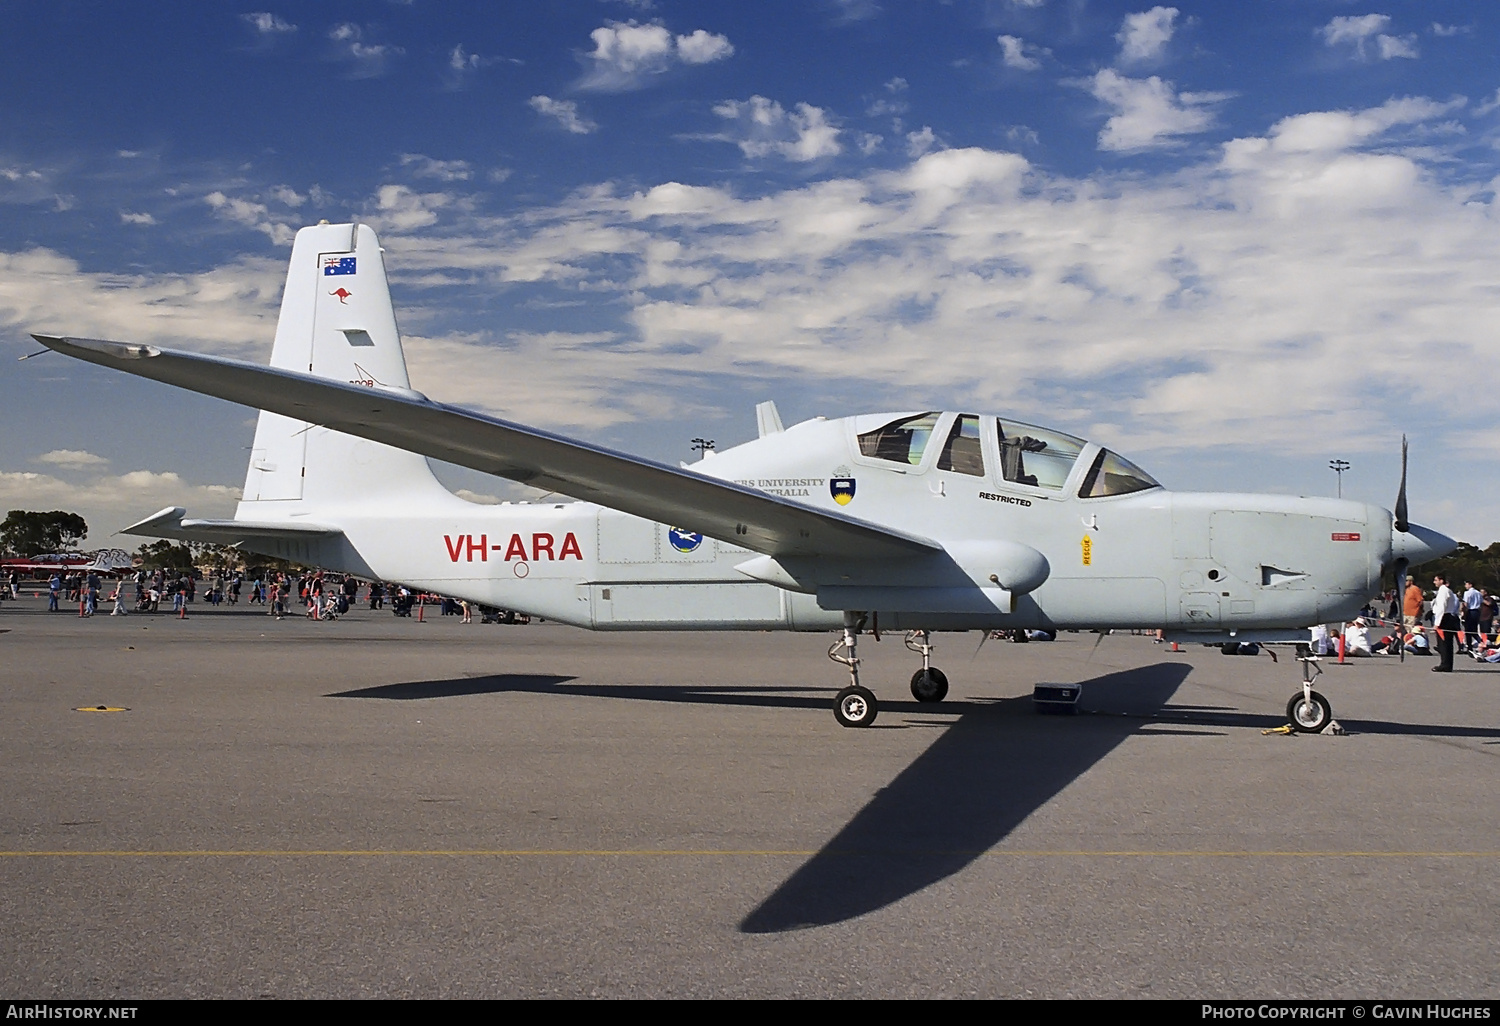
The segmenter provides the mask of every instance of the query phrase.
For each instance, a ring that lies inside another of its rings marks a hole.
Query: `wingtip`
[[[32,337],[47,348],[69,355],[90,359],[85,354],[92,354],[115,360],[136,360],[158,356],[162,352],[158,348],[148,345],[96,339],[86,339],[33,333]]]

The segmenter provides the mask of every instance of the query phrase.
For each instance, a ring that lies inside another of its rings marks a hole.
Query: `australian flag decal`
[[[344,257],[324,257],[323,262],[323,272],[325,276],[352,275],[356,274],[356,257],[352,256]]]

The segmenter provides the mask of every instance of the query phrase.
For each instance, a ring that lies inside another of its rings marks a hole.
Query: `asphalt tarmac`
[[[1178,654],[1141,636],[1072,634],[1029,646],[942,635],[935,659],[954,686],[941,706],[918,706],[906,686],[919,661],[893,636],[862,642],[864,679],[883,701],[872,729],[839,728],[830,706],[845,671],[823,657],[830,635],[593,634],[550,624],[504,626],[363,612],[329,624],[235,612],[81,619],[29,598],[0,605],[0,990],[6,998],[295,997],[823,997],[1500,998],[1500,669],[1461,659],[1454,675],[1430,674],[1431,659],[1368,659],[1328,669],[1320,682],[1348,736],[1272,736],[1299,677],[1296,663],[1195,648]],[[1029,700],[1036,681],[1084,681],[1081,716],[1038,716]]]

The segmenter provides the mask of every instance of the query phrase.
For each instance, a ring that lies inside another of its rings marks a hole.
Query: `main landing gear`
[[[930,660],[933,647],[930,642],[930,633],[925,630],[908,631],[905,640],[906,649],[921,654],[923,662],[922,668],[913,674],[910,684],[911,693],[919,703],[939,703],[945,698],[949,688],[948,680],[942,671],[931,666]]]
[[[1318,733],[1327,727],[1332,720],[1331,703],[1320,693],[1312,689],[1311,684],[1322,672],[1318,664],[1318,658],[1309,651],[1299,647],[1298,661],[1303,665],[1302,689],[1293,695],[1287,706],[1287,715],[1294,730],[1303,733]]]
[[[849,667],[851,685],[838,692],[835,699],[834,714],[839,723],[846,727],[866,727],[873,724],[878,713],[878,703],[873,693],[860,685],[858,676],[857,637],[865,618],[853,612],[845,612],[843,636],[831,645],[828,651],[829,659]]]
[[[850,685],[837,693],[834,706],[835,717],[844,727],[864,727],[873,724],[878,713],[878,703],[874,694],[860,684],[858,672],[857,639],[866,619],[861,613],[845,612],[843,636],[831,645],[828,651],[829,659],[849,667]],[[923,664],[911,679],[911,693],[919,703],[939,703],[947,696],[949,685],[946,676],[931,664],[932,645],[929,632],[921,630],[907,632],[905,644],[908,649],[921,655]]]

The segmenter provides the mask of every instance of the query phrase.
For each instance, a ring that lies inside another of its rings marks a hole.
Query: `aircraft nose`
[[[1404,558],[1413,566],[1442,557],[1456,550],[1458,542],[1441,533],[1413,523],[1406,533],[1393,529],[1392,534],[1392,559]]]

